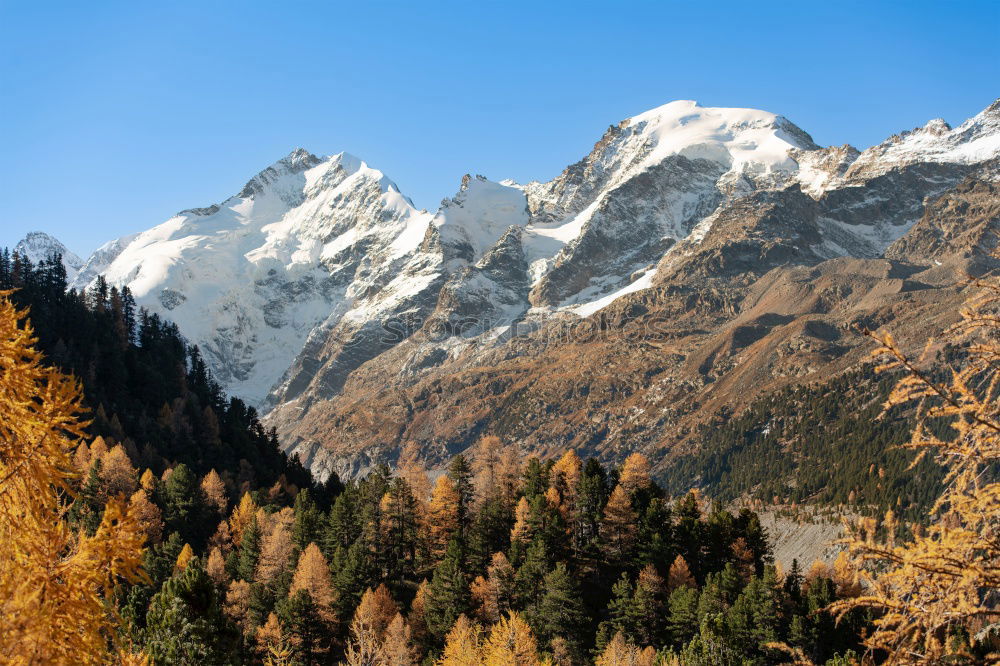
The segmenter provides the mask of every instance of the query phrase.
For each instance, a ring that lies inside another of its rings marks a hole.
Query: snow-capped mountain
[[[78,281],[78,287],[101,272],[111,284],[129,285],[138,303],[174,321],[190,341],[199,345],[219,381],[230,391],[258,404],[300,351],[310,331],[331,316],[345,313],[354,299],[377,286],[386,296],[397,287],[412,288],[412,284],[389,286],[405,259],[420,242],[431,215],[417,211],[388,178],[351,155],[341,154],[322,160],[299,148],[253,177],[237,195],[211,206],[186,210],[148,231],[104,244],[87,262]]]
[[[956,186],[970,175],[989,172],[1000,150],[991,148],[999,109],[994,105],[956,130],[947,130],[900,155],[879,158],[881,149],[819,148],[806,133],[782,117],[756,110],[703,108],[693,102],[674,102],[611,126],[586,157],[549,182],[525,184],[466,176],[456,197],[447,200],[431,222],[421,251],[441,274],[426,295],[395,314],[408,326],[380,325],[399,334],[377,336],[379,325],[367,320],[375,335],[358,336],[356,322],[315,331],[283,384],[272,393],[270,421],[314,470],[355,471],[386,453],[381,447],[411,439],[448,451],[470,441],[490,423],[508,423],[497,408],[521,397],[501,397],[503,380],[494,375],[461,403],[453,404],[438,395],[435,377],[463,377],[525,353],[517,340],[508,341],[511,323],[528,332],[569,315],[589,316],[649,287],[694,289],[690,303],[703,298],[697,291],[743,284],[780,266],[816,264],[839,257],[879,257],[923,216],[926,201]],[[499,403],[466,413],[469,404],[479,404],[483,391],[497,394]],[[427,400],[451,407],[449,411],[429,410]],[[711,307],[735,308],[729,295]],[[384,395],[369,410],[364,396]],[[463,414],[461,425],[447,426],[455,414]]]
[[[610,126],[588,155],[549,182],[524,184],[467,176],[436,213],[417,210],[386,175],[347,153],[321,159],[299,148],[252,178],[238,194],[210,207],[186,210],[150,230],[104,244],[81,268],[76,287],[103,273],[112,284],[129,285],[140,304],[176,322],[184,334],[200,348],[224,388],[272,411],[270,419],[313,466],[335,465],[319,454],[325,439],[301,424],[315,421],[361,373],[404,386],[459,358],[478,359],[483,349],[502,348],[514,323],[532,331],[550,321],[590,315],[625,297],[653,286],[713,279],[743,280],[786,264],[812,265],[838,256],[879,257],[922,216],[926,200],[991,167],[1000,152],[1000,105],[995,104],[954,130],[937,121],[861,152],[849,147],[819,148],[805,132],[781,116],[750,109],[707,108],[679,100]]]
[[[15,247],[14,251],[28,258],[31,262],[36,264],[43,259],[47,259],[55,255],[61,255],[63,264],[67,273],[67,279],[71,282],[75,280],[84,263],[78,256],[66,248],[64,244],[47,233],[37,231],[28,233]]]

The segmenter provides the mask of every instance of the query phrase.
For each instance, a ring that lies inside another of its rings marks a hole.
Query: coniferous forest
[[[136,307],[131,295],[99,280],[86,293],[69,292],[59,256],[38,264],[0,252],[0,313],[3,325],[4,493],[1,498],[9,560],[1,581],[8,594],[3,653],[11,663],[296,664],[841,664],[882,662],[906,639],[981,662],[991,641],[972,640],[966,624],[905,624],[894,589],[910,587],[909,595],[925,593],[905,567],[920,568],[934,550],[962,543],[946,531],[927,536],[918,526],[904,546],[875,539],[906,533],[891,510],[880,527],[870,519],[833,565],[777,567],[759,517],[748,508],[734,512],[693,490],[671,496],[651,475],[649,461],[635,452],[614,468],[567,450],[556,460],[523,459],[515,447],[488,435],[436,473],[425,468],[414,445],[402,448],[396,468],[376,467],[360,479],[315,481],[295,458],[288,458],[251,408],[222,394],[196,348],[188,346],[173,325]],[[720,466],[760,450],[771,430],[808,442],[807,418],[824,412],[839,424],[855,417],[810,388],[786,392],[731,421],[706,441],[705,472],[718,478]],[[855,435],[847,425],[833,431],[848,443],[899,435],[893,421]],[[755,466],[740,464],[724,494],[733,498],[751,489]],[[990,618],[988,598],[970,602],[967,618]],[[754,423],[766,425],[740,447],[726,444],[736,431],[754,432]],[[891,564],[875,577],[864,563],[876,558]],[[785,404],[807,405],[802,419],[790,419]],[[820,461],[830,454],[812,445],[805,453]],[[943,413],[920,411],[909,419],[939,418]],[[904,370],[907,358],[884,342]],[[920,495],[909,500],[921,508],[931,500]],[[945,560],[932,571],[950,576]],[[877,400],[889,389],[875,382]],[[843,500],[836,488],[827,500]]]
[[[886,374],[877,375],[869,365],[822,382],[789,387],[760,399],[738,415],[723,413],[700,429],[698,450],[673,462],[667,488],[678,493],[694,486],[705,488],[712,496],[725,502],[751,496],[768,503],[844,506],[859,512],[892,510],[911,521],[921,519],[940,493],[943,470],[928,457],[912,466],[914,454],[901,448],[915,425],[914,410],[898,406],[884,413],[884,403],[899,377]]]
[[[694,493],[671,499],[650,477],[648,461],[634,453],[619,470],[568,452],[556,461],[521,460],[513,448],[487,437],[433,479],[412,450],[403,450],[396,473],[380,467],[359,480],[315,482],[296,460],[287,458],[253,412],[236,398],[226,398],[209,376],[198,350],[187,346],[173,325],[136,308],[130,294],[99,282],[87,293],[67,292],[65,273],[58,256],[33,266],[21,256],[0,253],[0,287],[29,317],[45,362],[79,378],[90,423],[70,459],[75,472],[62,499],[67,527],[91,536],[100,531],[107,504],[120,497],[133,509],[145,538],[140,577],[118,581],[108,599],[121,623],[109,640],[160,663],[460,663],[472,646],[488,663],[589,663],[596,658],[612,664],[630,654],[641,663],[680,658],[686,663],[775,662],[784,654],[768,645],[787,642],[819,663],[857,653],[862,611],[837,625],[822,607],[856,591],[849,575],[819,566],[782,572],[773,567],[766,535],[752,511],[732,513]]]

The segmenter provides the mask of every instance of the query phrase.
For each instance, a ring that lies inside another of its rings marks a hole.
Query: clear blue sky
[[[236,192],[251,175],[300,145],[320,155],[349,150],[385,172],[421,207],[435,208],[442,197],[453,195],[464,172],[517,180],[548,179],[585,154],[609,124],[674,99],[696,99],[704,105],[757,107],[785,115],[823,144],[851,143],[862,148],[938,116],[956,125],[1000,96],[1000,2],[605,2],[310,2],[304,1],[0,2],[0,245],[12,245],[29,230],[48,230],[81,255],[113,237],[154,226],[179,210],[219,201]]]

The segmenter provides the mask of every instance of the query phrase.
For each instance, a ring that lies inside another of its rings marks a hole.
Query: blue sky
[[[257,2],[0,2],[0,184],[0,245],[12,245],[29,230],[48,230],[81,255],[113,237],[154,226],[179,210],[219,201],[234,193],[256,172],[300,145],[318,154],[350,151],[387,173],[418,206],[432,208],[455,191],[464,172],[517,180],[548,179],[585,154],[609,124],[674,99],[695,99],[704,105],[758,107],[787,116],[823,144],[851,143],[862,148],[938,116],[956,125],[1000,96],[1000,2],[605,2]]]

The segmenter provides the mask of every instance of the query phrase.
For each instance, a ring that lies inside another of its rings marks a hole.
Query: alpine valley
[[[699,469],[694,463],[705,442],[736,417],[761,441],[784,427],[773,413],[747,408],[776,396],[803,395],[846,376],[866,376],[859,365],[872,349],[858,328],[892,329],[908,349],[954,322],[966,293],[963,280],[997,266],[990,256],[1000,218],[1000,100],[954,129],[937,119],[861,152],[849,145],[821,148],[801,129],[779,115],[750,109],[705,108],[692,101],[676,101],[609,126],[588,154],[550,181],[522,184],[469,175],[435,213],[417,209],[388,176],[350,154],[319,157],[299,148],[252,177],[241,191],[220,203],[186,210],[147,231],[108,242],[82,262],[45,234],[30,234],[18,248],[32,259],[59,251],[77,290],[103,275],[109,284],[129,287],[139,304],[173,322],[202,355],[223,389],[256,405],[285,447],[318,475],[360,476],[379,462],[395,462],[403,445],[413,442],[433,466],[491,433],[545,458],[569,448],[615,463],[636,450],[650,458],[658,475],[679,487],[723,481],[710,467],[731,454],[721,449]],[[795,449],[792,439],[771,436],[774,452]]]

